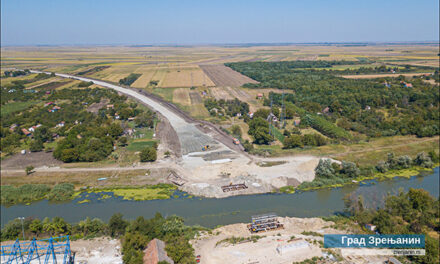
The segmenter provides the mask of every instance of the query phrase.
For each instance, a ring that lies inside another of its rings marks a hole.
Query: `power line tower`
[[[270,134],[273,138],[274,137],[273,130],[273,124],[272,126],[273,118],[273,114],[272,110],[273,104],[273,97],[270,92],[269,95],[271,100],[270,105],[270,113],[268,117],[269,125],[269,136]]]
[[[284,88],[282,88],[282,102],[280,118],[280,125],[284,128],[286,124],[285,121],[285,112],[284,95]]]

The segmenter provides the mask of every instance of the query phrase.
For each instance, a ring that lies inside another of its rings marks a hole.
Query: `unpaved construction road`
[[[159,113],[161,118],[168,120],[163,128],[170,131],[163,133],[165,138],[161,138],[161,145],[176,141],[176,135],[181,146],[172,149],[177,152],[177,160],[159,161],[154,166],[164,166],[173,169],[178,176],[187,182],[179,188],[194,195],[209,197],[224,197],[236,195],[269,192],[276,188],[288,185],[296,185],[304,181],[310,181],[314,179],[314,169],[319,161],[319,157],[309,156],[300,156],[272,159],[253,158],[244,152],[242,147],[233,144],[231,137],[214,125],[205,121],[196,121],[174,105],[144,91],[130,88],[126,88],[103,81],[57,73],[55,74],[60,77],[74,79],[93,83],[103,87],[110,88],[133,98]],[[224,192],[221,187],[227,184],[246,184],[247,189]],[[275,161],[279,165],[268,167],[260,167],[256,162]],[[202,152],[202,146],[209,145],[210,149]],[[32,71],[34,73],[43,73],[40,71]],[[111,170],[117,168],[107,168]]]

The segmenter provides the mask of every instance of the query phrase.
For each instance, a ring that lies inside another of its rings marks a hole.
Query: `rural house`
[[[31,136],[31,132],[24,128],[21,130],[25,136]]]
[[[166,262],[171,264],[175,264],[173,260],[167,256],[167,254],[165,250],[165,244],[164,242],[160,240],[155,238],[155,239],[151,240],[148,244],[144,251],[143,264],[156,264],[160,262]]]

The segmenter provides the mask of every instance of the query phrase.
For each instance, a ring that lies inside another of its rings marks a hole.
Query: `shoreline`
[[[59,201],[51,201],[47,199],[37,199],[29,202],[8,204],[0,204],[7,208],[18,205],[24,205],[28,206],[34,203],[45,200],[56,203],[66,203],[73,202],[78,198],[77,204],[91,203],[92,201],[89,197],[90,194],[98,195],[101,197],[94,197],[99,201],[114,197],[129,201],[143,201],[166,200],[177,198],[202,198],[222,199],[235,196],[260,195],[275,193],[284,194],[291,194],[312,191],[316,191],[322,189],[334,189],[343,187],[349,185],[360,185],[365,184],[365,181],[383,181],[392,179],[398,177],[409,178],[420,175],[424,172],[433,172],[440,164],[438,163],[431,168],[413,167],[405,169],[389,171],[385,173],[377,173],[369,177],[360,177],[350,180],[342,184],[335,184],[304,188],[289,186],[285,186],[271,192],[238,194],[234,193],[221,198],[211,197],[197,196],[183,190],[172,184],[161,184],[137,186],[112,186],[100,188],[92,188],[76,190],[70,199]],[[177,191],[181,193],[176,194]]]

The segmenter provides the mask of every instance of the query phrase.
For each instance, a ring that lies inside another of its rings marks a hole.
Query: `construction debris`
[[[227,185],[221,187],[224,193],[225,192],[240,190],[249,188],[244,184],[246,183],[240,184],[235,184],[229,183],[231,184]]]

